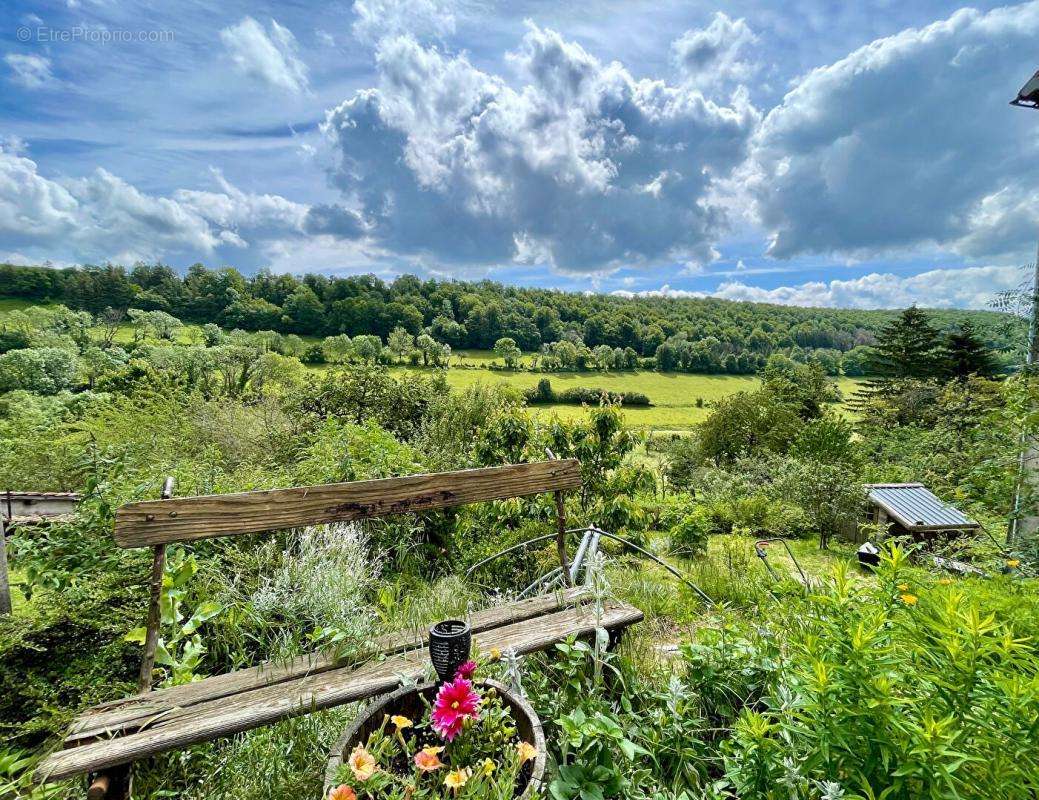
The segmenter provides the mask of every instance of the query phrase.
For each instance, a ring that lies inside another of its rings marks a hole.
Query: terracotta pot
[[[363,708],[357,719],[344,733],[331,749],[325,776],[323,798],[336,785],[335,778],[337,772],[356,745],[366,743],[370,735],[382,725],[384,716],[402,715],[414,719],[421,719],[426,713],[426,707],[420,698],[423,694],[431,704],[440,685],[433,683],[427,683],[414,687],[407,687],[375,699]],[[520,739],[533,744],[537,751],[530,774],[523,786],[517,788],[516,797],[525,800],[541,787],[545,769],[545,739],[540,719],[526,700],[494,680],[476,680],[475,686],[495,689],[513,716]]]

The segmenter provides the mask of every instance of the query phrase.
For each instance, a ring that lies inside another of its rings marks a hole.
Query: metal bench
[[[330,654],[312,653],[287,662],[269,663],[183,685],[150,691],[160,621],[159,606],[167,543],[357,520],[554,491],[557,521],[556,542],[562,573],[569,585],[563,492],[582,485],[577,460],[550,461],[356,482],[189,498],[172,498],[172,479],[167,479],[162,500],[130,503],[116,512],[115,539],[120,547],[154,547],[147,632],[137,695],[86,709],[73,720],[61,748],[42,761],[34,775],[39,782],[56,781],[83,774],[89,777],[88,799],[130,797],[134,761],[391,691],[404,679],[422,677],[429,662],[425,637],[414,632],[386,634],[366,644],[363,656],[340,661]],[[585,591],[568,586],[563,590],[470,614],[475,643],[482,651],[513,649],[518,655],[544,649],[573,635],[590,635],[598,623],[614,635],[643,618],[639,609],[617,602],[607,604],[598,620],[585,605]]]

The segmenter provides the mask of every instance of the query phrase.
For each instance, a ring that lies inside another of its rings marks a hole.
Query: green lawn
[[[448,383],[454,388],[463,388],[479,382],[488,383],[503,382],[521,389],[532,387],[543,377],[549,378],[556,391],[578,386],[600,388],[615,392],[636,391],[648,395],[653,407],[625,409],[624,414],[628,425],[653,430],[687,430],[702,420],[709,412],[711,403],[739,391],[754,391],[760,384],[759,378],[751,376],[705,375],[641,371],[604,373],[590,372],[536,373],[522,371],[514,372],[451,368],[448,372]],[[552,404],[534,407],[541,413],[557,413],[561,418],[570,419],[582,416],[583,412],[580,406]],[[838,382],[845,399],[854,393],[860,382],[854,379],[841,378]],[[394,371],[403,372],[414,368],[398,367]],[[702,399],[704,407],[697,407],[697,399]]]
[[[463,388],[479,382],[488,383],[503,382],[522,390],[536,385],[541,378],[549,377],[556,392],[573,387],[601,388],[618,393],[633,391],[646,394],[653,405],[647,408],[624,409],[625,420],[630,426],[657,431],[686,431],[701,421],[709,413],[711,404],[726,396],[739,391],[754,391],[760,384],[754,376],[700,375],[677,373],[659,373],[650,371],[537,373],[524,371],[495,371],[463,367],[485,367],[494,362],[501,363],[490,350],[457,350],[452,357],[447,380],[452,387]],[[551,404],[533,407],[537,414],[558,414],[563,419],[581,418],[585,413],[580,406]],[[177,332],[176,341],[183,344],[200,342],[199,326],[187,324]],[[27,301],[16,299],[0,299],[0,314],[33,305]],[[115,336],[116,343],[127,344],[133,341],[133,327],[125,322]],[[838,382],[845,398],[851,397],[861,381],[841,377]],[[392,368],[399,373],[411,370],[422,372],[427,369],[402,366]],[[321,341],[319,337],[305,336],[308,344]],[[529,355],[524,357],[524,363],[529,363]]]

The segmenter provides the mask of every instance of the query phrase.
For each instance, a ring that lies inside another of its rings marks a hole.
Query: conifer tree
[[[872,400],[897,394],[900,388],[914,380],[928,380],[941,376],[943,369],[941,339],[938,331],[932,326],[926,313],[912,305],[878,333],[875,345],[869,348],[864,360],[866,373],[869,377],[862,389],[850,400],[850,407],[862,412]]]
[[[945,373],[953,378],[963,380],[972,375],[984,377],[993,377],[998,371],[998,366],[990,349],[978,335],[969,320],[965,320],[956,331],[951,332],[947,337],[944,350]]]
[[[877,336],[877,340],[867,356],[867,371],[872,375],[889,380],[934,378],[942,373],[941,342],[939,332],[932,326],[927,314],[914,306],[904,310],[900,316],[884,328]]]

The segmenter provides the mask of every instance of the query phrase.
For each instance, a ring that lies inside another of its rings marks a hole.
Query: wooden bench
[[[172,480],[167,480],[162,500],[127,504],[116,512],[115,540],[121,547],[154,547],[147,633],[139,680],[140,694],[87,709],[74,719],[60,748],[40,763],[35,775],[38,782],[55,781],[83,774],[91,777],[88,799],[129,797],[132,778],[129,765],[148,757],[391,691],[403,680],[421,678],[430,663],[424,634],[412,632],[386,634],[366,644],[363,655],[339,662],[330,654],[312,653],[285,662],[269,663],[179,686],[149,692],[159,631],[159,606],[166,544],[228,535],[267,532],[316,524],[350,521],[554,491],[557,522],[556,543],[564,577],[568,579],[563,492],[581,486],[579,463],[573,459],[356,482],[190,498],[172,498]],[[582,589],[569,587],[561,591],[473,613],[469,617],[476,646],[482,651],[514,649],[518,655],[544,649],[569,637],[593,634],[597,622],[586,603],[588,596]],[[625,603],[607,603],[598,623],[614,634],[643,619],[641,611]]]

